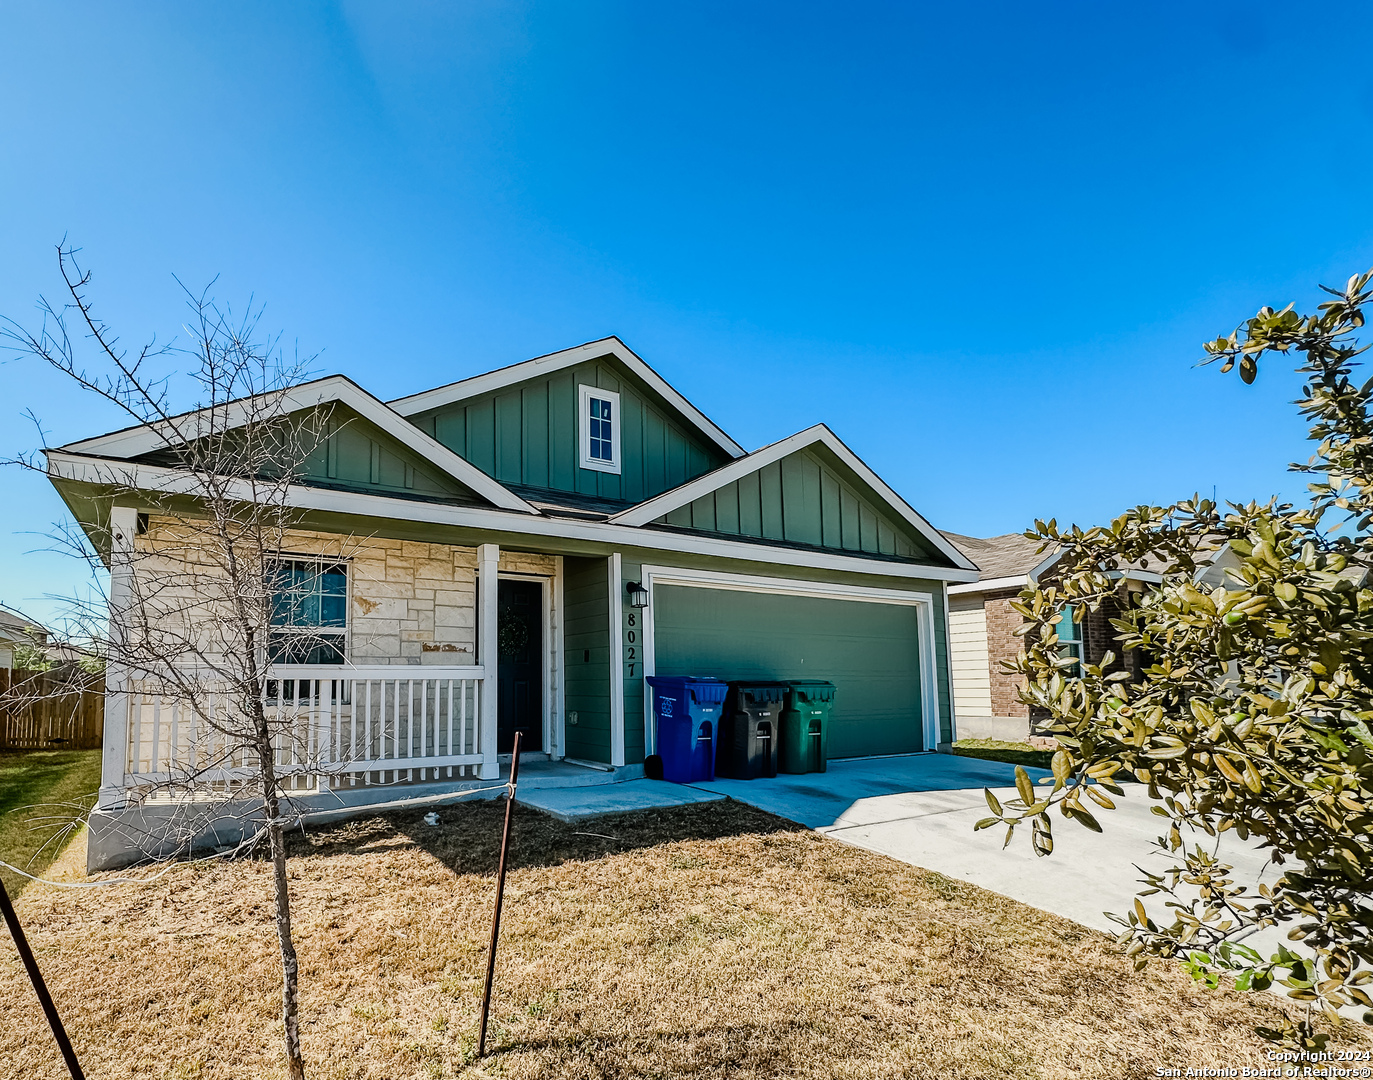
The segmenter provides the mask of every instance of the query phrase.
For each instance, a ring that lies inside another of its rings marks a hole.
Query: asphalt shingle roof
[[[964,552],[978,567],[984,580],[1027,574],[1047,558],[1052,552],[1039,550],[1041,544],[1018,533],[1008,534],[982,539],[944,531],[944,536]]]

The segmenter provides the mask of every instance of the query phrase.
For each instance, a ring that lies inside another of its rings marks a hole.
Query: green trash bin
[[[827,681],[792,681],[787,684],[784,708],[779,717],[780,739],[780,772],[794,774],[826,771],[829,717],[836,690],[835,685]]]

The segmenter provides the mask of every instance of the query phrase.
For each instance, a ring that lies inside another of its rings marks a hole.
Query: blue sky
[[[1284,464],[1306,454],[1293,374],[1270,366],[1251,389],[1196,364],[1201,343],[1267,303],[1314,305],[1317,282],[1337,283],[1373,262],[1368,197],[1373,71],[1340,50],[1367,37],[1373,14],[1350,5],[880,4],[57,4],[10,2],[0,9],[0,314],[29,321],[38,294],[59,295],[53,246],[66,234],[95,274],[91,296],[127,344],[175,334],[184,314],[173,274],[241,307],[250,295],[265,305],[264,325],[386,399],[605,335],[616,333],[749,449],[822,419],[938,526],[981,536],[1019,530],[1038,515],[1095,524],[1125,506],[1203,491],[1239,499],[1302,491]],[[0,599],[44,616],[85,570],[37,547],[63,508],[41,477],[0,471]],[[34,408],[56,444],[121,425],[119,418],[28,361],[0,363],[0,452],[35,445],[21,412]]]

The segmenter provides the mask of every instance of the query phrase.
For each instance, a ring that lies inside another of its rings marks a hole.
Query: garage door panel
[[[659,584],[655,586],[653,604],[655,668],[660,675],[701,675],[727,679],[828,679],[838,687],[831,719],[830,756],[843,757],[925,750],[920,709],[920,679],[916,608],[912,606]]]

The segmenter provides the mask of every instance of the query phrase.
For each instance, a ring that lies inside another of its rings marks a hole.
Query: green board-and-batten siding
[[[790,454],[662,516],[656,523],[710,533],[786,542],[833,550],[904,558],[945,560],[907,524],[896,516],[838,461],[826,460],[828,453],[809,448]]]
[[[609,564],[606,558],[567,557],[564,561],[565,655],[564,664],[565,756],[593,761],[610,762],[610,685]],[[574,712],[578,722],[571,722]]]
[[[304,484],[382,495],[431,499],[485,506],[488,502],[391,434],[344,405],[334,404],[325,411],[313,448],[299,466],[300,478]],[[291,414],[294,425],[307,434],[317,422],[312,410]],[[159,451],[144,456],[142,460],[176,464],[176,459],[168,451]]]
[[[501,483],[636,502],[670,490],[729,461],[729,456],[699,433],[613,358],[605,357],[412,416],[412,422]],[[604,473],[581,468],[578,441],[581,384],[612,391],[620,395],[621,473]]]

